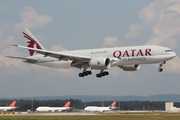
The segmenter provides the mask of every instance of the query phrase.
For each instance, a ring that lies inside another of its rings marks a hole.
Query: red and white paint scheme
[[[170,60],[176,56],[176,53],[174,52],[170,49],[166,47],[159,46],[153,45],[133,46],[127,47],[115,47],[111,48],[89,49],[83,50],[67,51],[63,51],[57,52],[46,50],[40,43],[31,33],[28,29],[24,29],[23,34],[27,44],[27,46],[28,47],[15,44],[12,45],[18,47],[22,48],[30,50],[29,51],[30,56],[28,57],[23,57],[5,56],[11,58],[23,59],[24,62],[35,64],[48,67],[67,69],[68,68],[76,68],[83,69],[83,73],[79,73],[79,77],[83,77],[92,74],[91,70],[93,69],[96,70],[100,70],[100,73],[96,74],[96,77],[100,78],[101,77],[109,74],[109,72],[104,70],[106,70],[111,67],[118,67],[124,70],[125,71],[137,71],[140,67],[141,64],[154,64],[159,63],[159,67],[158,71],[162,73],[162,67],[166,62],[166,61]]]
[[[38,107],[36,110],[36,111],[41,112],[41,111],[50,112],[56,112],[67,111],[72,109],[70,106],[71,101],[69,101],[63,106],[65,107]]]
[[[63,107],[69,107],[71,102],[72,101],[68,101]]]
[[[88,106],[83,110],[94,112],[104,112],[111,111],[116,109],[118,108],[114,106],[116,106],[116,101],[115,101],[108,107],[102,107],[92,106]]]
[[[8,107],[4,106],[5,107],[0,107],[0,111],[6,111],[16,109],[18,107],[15,107],[16,101],[13,101]]]

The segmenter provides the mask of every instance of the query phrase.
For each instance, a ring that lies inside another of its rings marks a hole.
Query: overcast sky
[[[162,94],[180,94],[180,57],[179,59],[180,51],[180,0],[95,0],[24,0],[0,0],[0,63],[0,98],[47,96],[78,95],[113,95],[117,96],[126,95],[139,95],[144,96]],[[167,62],[164,66],[164,70],[161,74],[157,71],[159,64],[151,65],[141,65],[140,71],[132,72],[126,72],[119,68],[109,68],[110,75],[99,79],[94,76],[100,71],[93,71],[93,75],[82,78],[78,78],[79,69],[62,70],[53,68],[48,68],[24,63],[20,60],[6,58],[1,55],[8,55],[21,56],[25,57],[29,55],[27,50],[19,48],[12,47],[7,44],[12,43],[16,43],[22,45],[26,45],[26,44],[21,31],[23,28],[27,28],[33,33],[46,49],[55,51],[84,49],[108,47],[121,46],[131,46],[148,44],[166,46],[176,51],[177,57],[172,60]]]

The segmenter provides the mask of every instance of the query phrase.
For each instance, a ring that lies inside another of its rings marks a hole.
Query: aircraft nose
[[[172,54],[173,58],[176,57],[176,53],[174,51]]]
[[[169,57],[170,59],[174,59],[172,58],[176,57],[176,53],[174,52],[172,52]]]

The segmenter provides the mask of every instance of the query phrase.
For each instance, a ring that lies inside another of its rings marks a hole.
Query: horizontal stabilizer
[[[6,56],[4,57],[13,58],[26,60],[38,61],[40,59],[36,58],[32,58],[20,57],[10,56]]]

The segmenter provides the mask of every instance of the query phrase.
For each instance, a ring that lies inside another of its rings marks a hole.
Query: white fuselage
[[[151,45],[143,45],[145,46],[141,46],[121,47],[108,48],[94,49],[81,50],[69,51],[61,51],[61,53],[71,54],[83,56],[88,56],[92,58],[99,57],[105,57],[110,59],[111,61],[111,67],[113,67],[125,65],[132,65],[139,64],[137,65],[144,64],[151,64],[158,63],[162,62],[167,61],[175,57],[176,55],[173,51],[166,47]],[[38,58],[39,60],[33,64],[50,67],[56,68],[60,68],[64,69],[73,67],[71,65],[72,61],[70,60],[66,61],[64,60],[60,60],[53,57],[44,57],[44,55],[35,55],[30,58]]]
[[[72,108],[69,107],[39,107],[35,110],[37,111],[41,112],[39,111],[49,112],[53,112],[57,111],[57,112],[69,110]]]
[[[16,107],[0,107],[0,111],[6,111],[18,108]]]
[[[111,107],[113,108],[107,107],[103,107],[91,106],[87,106],[84,110],[92,112],[100,112],[111,111],[115,109],[117,108],[115,107]]]

